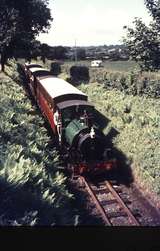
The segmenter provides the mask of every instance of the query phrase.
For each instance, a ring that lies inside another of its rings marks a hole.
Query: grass
[[[136,64],[134,61],[108,61],[104,62],[104,68],[109,71],[113,71],[128,72],[135,69],[139,69],[138,68],[137,62]]]
[[[100,69],[104,68],[105,70],[112,71],[119,71],[123,72],[130,71],[136,68],[138,68],[138,65],[133,61],[111,61],[107,60],[103,62],[103,67],[98,68]],[[82,61],[76,61],[78,62],[72,61],[64,61],[64,64],[67,68],[67,66],[70,67],[73,65],[84,65],[91,68],[93,67],[90,67],[91,63],[91,60],[82,60],[84,61],[80,60]]]
[[[132,61],[104,61],[103,63],[103,67],[97,68],[93,67],[92,69],[91,65],[91,61],[85,60],[83,61],[76,61],[78,62],[72,61],[64,61],[64,63],[62,66],[62,75],[59,77],[65,77],[65,78],[69,77],[70,73],[70,68],[74,65],[81,65],[86,66],[89,68],[90,74],[90,82],[94,81],[93,80],[93,78],[96,79],[98,74],[102,74],[102,76],[104,72],[116,73],[123,72],[128,72],[139,69],[138,65],[136,63]],[[48,61],[46,64],[46,66],[50,66],[50,62]]]
[[[121,133],[114,139],[114,145],[121,151],[126,155],[131,164],[133,171],[143,174],[143,179],[145,179],[146,183],[149,182],[153,190],[159,195],[160,193],[160,165],[159,161],[160,157],[160,150],[159,146],[160,134],[160,101],[154,99],[129,95],[126,95],[119,91],[113,90],[107,91],[104,86],[96,83],[91,83],[93,84],[87,85],[81,84],[80,89],[88,95],[90,100],[102,114],[104,114],[110,121],[109,125],[103,131],[107,134],[112,126]]]
[[[16,64],[11,61],[10,66],[6,67],[6,71],[7,75],[0,74],[0,155],[0,186],[1,190],[0,199],[0,225],[28,225],[32,226],[37,225],[75,225],[76,217],[72,207],[73,199],[73,195],[67,190],[67,177],[59,171],[59,157],[58,153],[53,145],[53,139],[48,135],[47,130],[44,125],[44,120],[39,112],[35,107],[33,108],[21,85],[22,83],[17,73]]]

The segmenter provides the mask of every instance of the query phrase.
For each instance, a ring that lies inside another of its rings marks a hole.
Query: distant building
[[[118,50],[115,48],[111,49],[108,50],[108,54],[111,54],[116,52]]]

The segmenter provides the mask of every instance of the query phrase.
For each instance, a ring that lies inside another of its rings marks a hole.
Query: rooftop
[[[51,77],[53,76],[42,79],[39,80],[42,85],[53,99],[57,97],[58,97],[71,94],[74,95],[74,93],[77,97],[77,95],[85,97],[85,99],[87,99],[87,95],[82,92],[72,85],[66,81],[62,79],[55,77]]]

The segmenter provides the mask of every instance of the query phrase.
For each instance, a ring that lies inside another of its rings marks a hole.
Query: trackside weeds
[[[10,76],[10,77],[0,74],[0,162],[0,185],[1,189],[0,200],[0,225],[75,225],[76,217],[71,205],[74,196],[67,190],[66,183],[66,177],[58,171],[59,159],[58,153],[51,145],[52,140],[44,126],[44,120],[35,107],[33,109],[30,101],[26,95],[23,89],[17,82],[21,82],[17,73],[16,64],[12,61],[10,61],[10,65],[6,68],[6,74]]]
[[[160,193],[160,150],[159,146],[160,136],[160,101],[157,99],[135,96],[131,95],[127,95],[117,90],[106,90],[105,85],[102,84],[92,83],[90,85],[86,85],[82,84],[79,88],[88,95],[92,103],[94,103],[98,110],[108,118],[109,118],[110,122],[104,130],[107,133],[112,127],[117,129],[120,133],[115,137],[114,141],[114,145],[124,153],[127,157],[133,169],[137,174],[141,176],[143,182],[145,182],[148,189],[154,192],[159,195]]]

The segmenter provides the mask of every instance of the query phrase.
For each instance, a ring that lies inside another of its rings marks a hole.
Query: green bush
[[[106,89],[109,90],[115,89],[124,92],[125,94],[143,96],[157,98],[160,96],[160,76],[156,73],[142,73],[138,71],[124,72],[108,71],[104,69],[96,69],[95,68],[94,73],[92,69],[90,71],[90,75],[91,77],[90,82],[97,82],[101,84],[104,84]]]
[[[61,72],[61,67],[60,63],[56,62],[52,62],[50,67],[50,71],[51,71],[53,75],[58,76]]]
[[[87,66],[72,66],[70,69],[70,78],[72,83],[79,84],[81,82],[89,82],[89,70]]]

